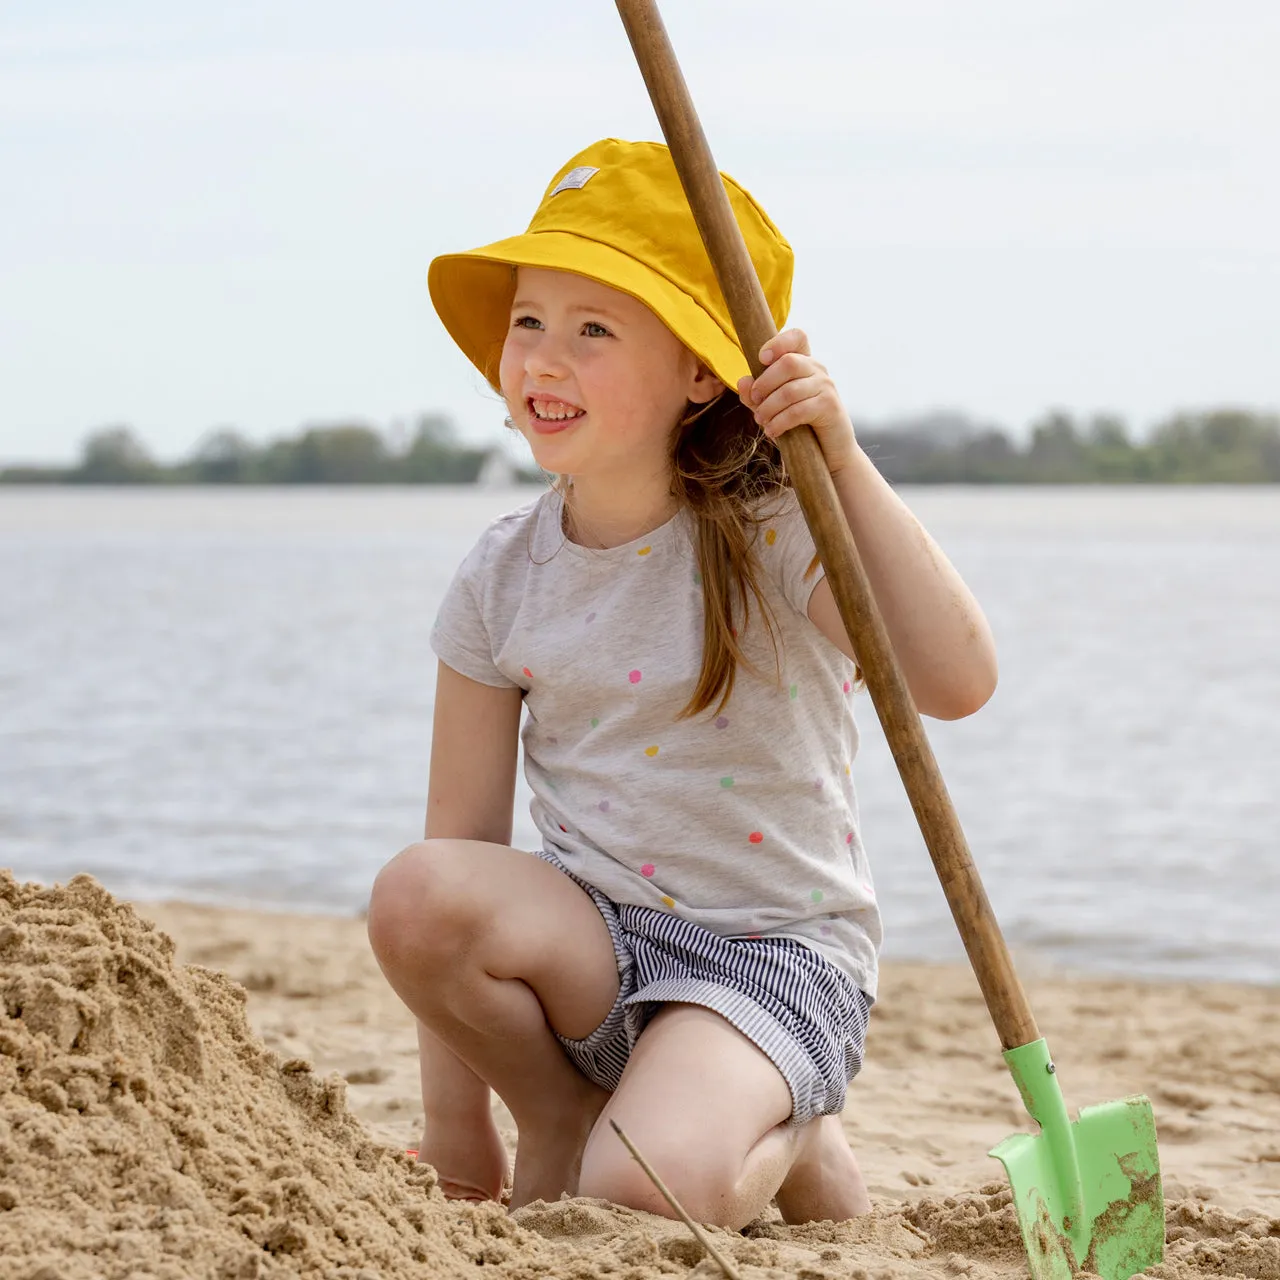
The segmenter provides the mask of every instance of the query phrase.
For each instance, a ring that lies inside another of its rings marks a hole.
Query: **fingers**
[[[765,435],[772,438],[797,425],[812,424],[824,410],[826,403],[825,394],[829,387],[824,375],[817,373],[810,376],[789,380],[765,399],[753,412]]]
[[[773,364],[780,356],[788,353],[811,354],[807,336],[803,330],[796,328],[781,331],[767,342],[761,349],[759,357],[762,363],[767,366]]]
[[[776,420],[778,415],[795,403],[815,397],[830,383],[826,367],[811,357],[807,335],[803,330],[793,328],[780,332],[761,348],[760,359],[767,366],[758,378],[744,377],[736,383],[739,397],[766,430]],[[805,420],[793,413],[778,430],[785,430]]]
[[[755,380],[745,379],[739,383],[739,393],[744,403],[753,408],[764,403],[768,398],[789,382],[816,376],[827,377],[827,370],[810,356],[801,353],[789,352],[776,357],[775,362]],[[744,393],[743,382],[748,384]]]

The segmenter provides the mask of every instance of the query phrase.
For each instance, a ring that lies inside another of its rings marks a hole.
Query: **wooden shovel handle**
[[[889,638],[814,431],[802,426],[780,436],[779,445],[840,612],[935,867],[1004,1049],[1034,1042],[1041,1038],[912,698],[893,653]],[[615,0],[753,375],[764,372],[757,353],[777,330],[654,0]]]

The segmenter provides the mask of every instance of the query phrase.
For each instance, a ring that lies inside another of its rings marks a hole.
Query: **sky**
[[[456,3],[439,0],[261,0],[216,4],[0,2],[0,463],[73,460],[92,429],[127,423],[161,459],[184,457],[211,428],[233,425],[256,441],[291,434],[311,423],[358,420],[395,431],[426,411],[451,414],[465,439],[498,440],[504,411],[435,319],[425,283],[430,258],[523,231],[550,176],[597,137],[661,138],[615,7],[604,0]],[[796,250],[791,323],[805,329],[857,422],[952,409],[1017,433],[1048,409],[1119,413],[1139,432],[1176,409],[1231,405],[1280,408],[1280,12],[1273,0],[1035,0],[773,1],[664,0],[664,18],[719,166],[756,195]]]

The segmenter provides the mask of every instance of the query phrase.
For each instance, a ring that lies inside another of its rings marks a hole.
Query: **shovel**
[[[1010,1136],[990,1152],[1006,1167],[1033,1280],[1064,1280],[1083,1269],[1108,1280],[1125,1280],[1162,1259],[1164,1238],[1163,1200],[1153,1113],[1149,1099],[1139,1095],[1086,1108],[1071,1122],[1045,1039],[1041,1037],[891,645],[814,431],[800,426],[777,441],[884,731],[1024,1104],[1041,1132]],[[754,378],[763,373],[758,351],[777,332],[654,0],[615,1]]]

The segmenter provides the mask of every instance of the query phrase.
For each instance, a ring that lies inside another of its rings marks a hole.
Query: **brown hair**
[[[791,486],[776,442],[767,438],[735,393],[727,389],[706,405],[689,405],[673,433],[671,451],[673,494],[694,519],[704,607],[703,657],[698,682],[680,718],[696,715],[714,705],[717,713],[729,702],[740,664],[757,675],[761,674],[744,653],[740,638],[746,635],[754,604],[774,652],[776,679],[781,679],[776,619],[762,591],[754,545],[759,526],[767,516],[768,500]]]

